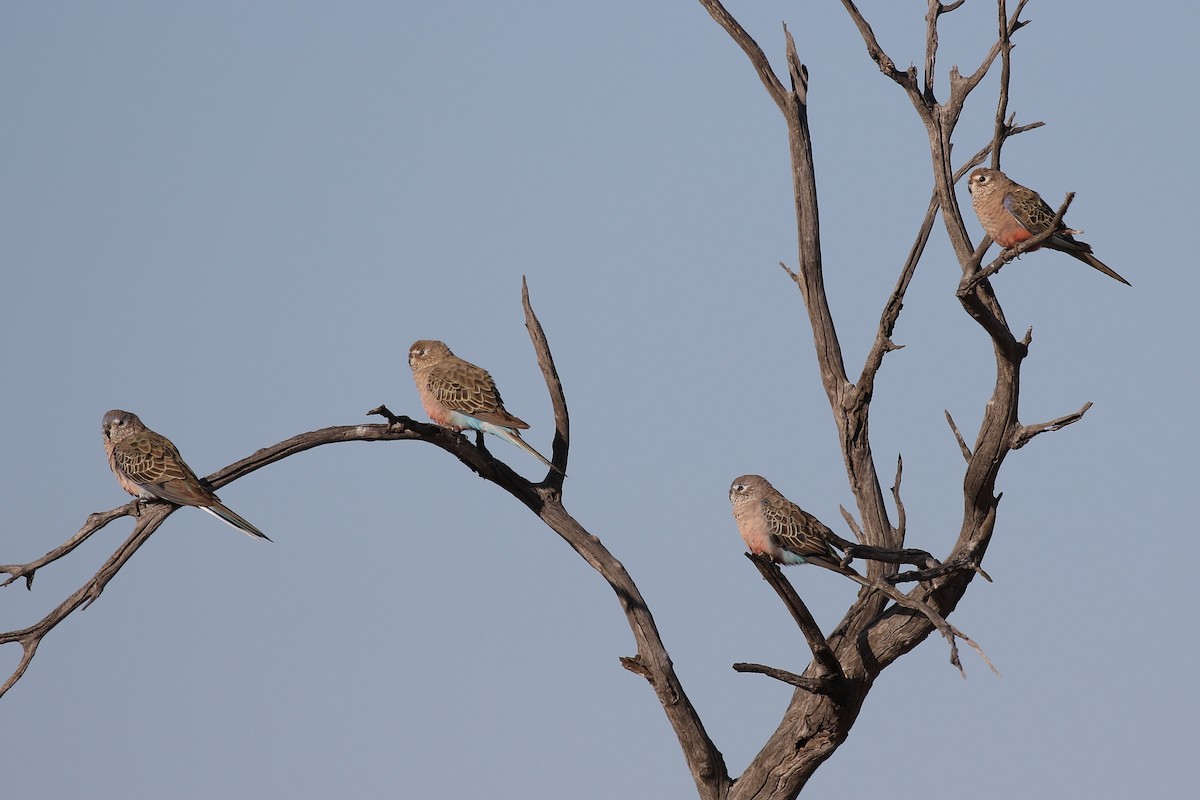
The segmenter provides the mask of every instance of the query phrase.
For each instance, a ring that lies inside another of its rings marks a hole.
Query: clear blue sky
[[[519,293],[523,273],[556,355],[574,426],[566,504],[629,568],[650,603],[683,681],[735,775],[753,757],[787,705],[787,686],[729,669],[738,660],[802,670],[809,654],[785,611],[744,558],[725,495],[732,477],[755,471],[845,535],[837,505],[852,506],[798,293],[775,264],[796,259],[784,124],[743,55],[694,0],[610,3],[12,2],[0,6],[0,97],[5,113],[0,181],[0,357],[5,513],[0,563],[30,560],[63,541],[92,513],[127,502],[103,460],[99,422],[107,408],[128,408],[175,441],[201,475],[302,430],[362,422],[373,405],[421,415],[404,356],[413,339],[438,338],[492,372],[534,446],[548,453],[553,417],[522,323]],[[24,680],[0,702],[0,769],[11,797],[694,797],[692,782],[652,690],[617,662],[634,648],[618,604],[601,579],[523,508],[435,447],[409,442],[326,446],[226,486],[221,497],[276,540],[261,545],[193,509],[176,512],[93,605],[51,633]],[[809,784],[813,797],[856,797],[919,784],[928,799],[1183,797],[1194,788],[1193,573],[1200,553],[1190,496],[1196,482],[1195,225],[1193,3],[1168,2],[1141,16],[1120,3],[1032,2],[1015,54],[1011,111],[1049,126],[1009,143],[1004,168],[1053,202],[1077,191],[1068,219],[1134,287],[1126,288],[1055,252],[1027,255],[994,282],[1014,328],[1035,327],[1023,384],[1022,422],[1046,420],[1095,401],[1085,421],[1014,452],[1001,476],[1001,518],[986,564],[995,584],[976,583],[953,617],[1000,666],[999,679],[968,651],[962,681],[935,636],[882,675],[848,741]],[[809,68],[828,288],[850,370],[856,373],[930,194],[926,135],[901,91],[878,73],[839,3],[729,2],[780,68],[785,19]],[[911,545],[944,554],[958,529],[962,459],[942,417],[948,408],[971,439],[993,378],[989,343],[952,297],[959,272],[938,223],[879,380],[873,419],[875,453],[887,478],[902,452]],[[37,577],[33,587],[0,590],[0,628],[37,620],[91,574],[131,527],[125,519]],[[994,34],[992,4],[975,0],[944,20],[939,96],[951,64],[973,70]],[[923,3],[861,3],[897,63],[923,62]],[[826,630],[838,620],[857,587],[821,571],[796,569],[790,574]],[[970,101],[956,148],[965,157],[991,136],[994,82]],[[534,460],[498,441],[492,449],[525,475],[540,474]],[[5,674],[20,652],[0,649]]]

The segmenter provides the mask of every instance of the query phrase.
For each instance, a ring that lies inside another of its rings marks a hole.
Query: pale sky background
[[[126,502],[101,452],[100,418],[109,407],[128,408],[173,440],[202,475],[303,430],[362,422],[378,403],[423,419],[404,356],[413,339],[438,338],[494,374],[510,409],[534,425],[527,439],[548,454],[554,422],[518,304],[523,273],[557,359],[573,421],[567,507],[625,563],[646,596],[686,688],[736,776],[774,729],[791,693],[783,684],[730,670],[740,660],[802,671],[810,655],[786,612],[743,555],[725,495],[732,477],[755,471],[847,536],[837,505],[852,505],[799,294],[775,264],[796,259],[785,125],[746,59],[697,2],[113,2],[9,2],[0,7],[2,374],[4,524],[0,563],[27,561],[58,545],[94,513]],[[435,447],[406,442],[331,446],[294,457],[223,488],[221,498],[276,540],[259,544],[191,508],[176,512],[98,599],[48,636],[25,678],[0,703],[0,769],[7,797],[292,798],[373,797],[694,798],[677,742],[649,686],[617,663],[635,647],[616,600],[601,578],[524,508]],[[1055,798],[1188,797],[1195,789],[1195,632],[1197,386],[1193,40],[1200,23],[1194,2],[1165,2],[1142,14],[1127,3],[1034,1],[1017,41],[1011,111],[1049,125],[1007,145],[1004,169],[1056,203],[1077,191],[1068,219],[1134,287],[1126,288],[1056,252],[1030,254],[1000,274],[994,285],[1016,330],[1035,327],[1023,383],[1022,422],[1039,422],[1096,402],[1084,421],[1013,454],[1000,477],[1001,519],[985,564],[996,583],[975,582],[952,619],[986,648],[1003,678],[966,651],[964,682],[934,636],[882,675],[847,743],[817,772],[804,797]],[[828,289],[851,373],[856,374],[930,195],[926,134],[902,92],[878,72],[839,3],[729,2],[781,70],[785,19],[809,68]],[[943,556],[959,528],[962,459],[942,416],[948,408],[971,440],[992,384],[992,349],[952,296],[959,274],[939,221],[878,382],[872,433],[886,486],[902,452],[911,544]],[[2,629],[31,624],[84,581],[131,529],[124,519],[24,586],[0,590]],[[952,64],[973,70],[994,36],[994,5],[976,0],[943,20],[938,96]],[[923,61],[924,3],[865,0],[860,6],[899,65]],[[828,631],[858,587],[816,569],[788,573]],[[956,152],[972,153],[991,136],[994,79],[968,105]],[[540,465],[498,440],[491,450],[531,478]],[[20,653],[0,648],[5,675]]]

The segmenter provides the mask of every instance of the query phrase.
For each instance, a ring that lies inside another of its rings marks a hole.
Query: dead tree
[[[799,289],[811,326],[821,380],[831,409],[858,515],[844,514],[858,542],[845,542],[848,556],[864,559],[866,586],[830,634],[821,632],[795,591],[774,565],[754,561],[790,609],[814,657],[801,675],[768,665],[734,664],[736,670],[765,674],[796,687],[779,725],[741,776],[732,777],[677,676],[650,611],[632,578],[602,542],[577,522],[563,503],[570,434],[567,405],[546,338],[523,288],[525,319],[552,402],[556,424],[552,460],[557,468],[536,484],[524,479],[491,455],[482,442],[378,407],[367,413],[385,417],[385,423],[332,427],[301,434],[263,449],[207,478],[214,489],[301,451],[337,442],[418,440],[443,448],[484,479],[504,488],[575,549],[613,588],[634,636],[636,654],[620,659],[624,667],[648,680],[677,736],[701,799],[794,798],[820,764],[845,740],[880,672],[937,630],[947,637],[956,664],[955,640],[964,637],[945,621],[976,577],[993,533],[1000,499],[994,486],[1005,457],[1037,435],[1078,421],[1089,407],[1043,423],[1025,425],[1018,420],[1020,369],[1031,342],[1030,332],[1019,338],[1010,330],[989,279],[1006,261],[981,266],[989,241],[971,245],[954,190],[957,179],[988,157],[997,168],[1005,139],[1041,124],[1015,126],[1007,111],[1011,37],[1026,24],[1019,18],[1027,0],[1020,0],[1011,16],[1004,0],[997,0],[997,38],[976,69],[967,76],[952,68],[944,101],[937,100],[935,73],[939,18],[962,4],[928,0],[924,72],[897,69],[852,1],[842,2],[878,69],[906,94],[929,135],[933,185],[927,212],[895,285],[881,312],[874,341],[856,379],[848,374],[825,292],[813,155],[806,105],[808,77],[789,31],[783,29],[788,75],[777,77],[761,48],[717,0],[699,1],[746,55],[787,124],[797,216],[798,268],[781,265]],[[871,450],[869,414],[876,376],[886,355],[897,348],[891,338],[908,288],[937,218],[941,217],[962,272],[956,300],[992,340],[996,380],[972,446],[946,414],[965,461],[962,524],[951,551],[939,560],[920,550],[905,549],[906,518],[900,494],[900,464],[890,491],[897,517],[893,523]],[[0,635],[0,643],[18,643],[24,651],[20,663],[0,689],[1,696],[26,672],[44,636],[74,611],[95,601],[131,556],[176,509],[158,501],[142,508],[131,535],[85,584],[34,625]],[[1002,71],[993,140],[957,167],[951,160],[951,141],[966,99],[999,59]],[[23,579],[30,588],[36,571],[60,559],[109,522],[138,511],[133,503],[92,516],[66,543],[30,563],[2,566],[7,585]]]

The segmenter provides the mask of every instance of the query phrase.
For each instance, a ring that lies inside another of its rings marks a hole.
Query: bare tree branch
[[[997,5],[1000,53],[1001,57],[1001,76],[994,130],[992,157],[992,168],[1000,169],[1001,148],[1012,132],[1013,117],[1007,114],[1009,87],[1011,75],[1011,51],[1013,47],[1011,35],[1028,22],[1017,22],[1020,14],[1028,0],[1021,0],[1010,22],[1007,13],[1005,0],[998,0]]]
[[[948,410],[944,410],[945,417],[959,445],[961,451],[968,464],[971,462],[972,454],[970,449],[963,438],[952,417]]]
[[[840,680],[844,678],[840,664],[830,648],[823,634],[807,608],[778,566],[769,558],[747,553],[743,554],[757,567],[762,576],[772,587],[786,606],[802,632],[813,654],[815,662],[822,668],[823,674]]]
[[[533,511],[606,579],[620,600],[637,645],[637,655],[622,660],[627,668],[633,668],[649,680],[678,736],[702,798],[722,798],[730,781],[721,755],[707,735],[698,716],[682,688],[653,619],[636,585],[618,560],[562,506],[562,476],[551,469],[543,483],[533,484],[459,433],[394,414],[382,404],[368,413],[384,416],[388,424],[333,427],[301,434],[261,450],[211,475],[207,480],[215,489],[280,460],[315,447],[342,442],[420,440],[433,444],[452,454],[479,475],[509,492]],[[0,643],[19,643],[25,652],[15,672],[0,689],[0,696],[24,674],[43,637],[77,608],[98,597],[103,588],[176,507],[162,502],[146,504],[132,535],[92,578],[36,625],[0,635]],[[569,436],[566,403],[544,332],[530,304],[527,287],[523,285],[522,297],[527,327],[554,406],[557,429],[553,453],[555,466],[566,467]],[[24,576],[28,584],[36,570],[69,553],[77,544],[109,522],[131,512],[133,504],[91,517],[85,527],[60,548],[28,564],[5,567],[11,581]]]
[[[1080,420],[1093,404],[1089,401],[1076,411],[1047,422],[1033,425],[1022,425],[1014,434],[1011,446],[1013,450],[1020,449],[1036,436],[1043,433],[1056,431]]]
[[[31,589],[36,570],[65,556],[113,520],[123,516],[134,514],[135,500],[126,505],[109,511],[91,514],[82,528],[62,545],[54,549],[39,559],[21,565],[0,565],[0,572],[7,573],[10,577],[0,584],[0,587],[6,586],[21,578],[25,579],[27,589]]]
[[[522,275],[522,303],[525,314],[526,326],[535,350],[536,356],[551,398],[556,427],[552,448],[552,462],[558,470],[547,473],[546,482],[561,489],[566,473],[567,458],[569,449],[569,418],[563,388],[550,354],[549,347],[544,331],[536,317],[531,306],[526,278]]]
[[[620,664],[648,681],[677,737],[700,797],[706,800],[790,800],[844,740],[881,671],[937,631],[948,641],[951,662],[962,671],[957,642],[966,642],[995,670],[979,646],[947,620],[976,575],[991,580],[981,565],[994,532],[1000,499],[995,482],[1006,456],[1040,434],[1074,424],[1090,407],[1041,424],[1021,425],[1017,419],[1021,364],[1030,351],[1031,328],[1020,341],[1012,332],[988,278],[1010,260],[1038,246],[1058,227],[1073,195],[1068,195],[1048,232],[1005,252],[981,270],[989,240],[972,247],[954,189],[963,174],[990,155],[997,166],[1005,139],[1042,123],[1014,127],[1015,115],[1008,113],[1012,35],[1028,23],[1019,18],[1028,0],[1021,0],[1010,17],[1005,0],[997,0],[997,38],[975,71],[965,77],[952,67],[948,100],[936,101],[939,18],[963,4],[927,0],[924,81],[919,83],[915,66],[899,71],[852,0],[842,2],[878,69],[905,92],[927,131],[933,175],[932,198],[896,284],[881,312],[875,338],[856,383],[850,382],[825,289],[812,139],[807,114],[808,70],[801,61],[790,29],[783,27],[788,86],[774,73],[763,50],[717,0],[698,0],[747,57],[787,124],[797,228],[797,270],[780,264],[799,289],[810,324],[817,361],[861,525],[845,507],[840,510],[857,542],[830,536],[845,554],[841,561],[814,557],[810,562],[844,576],[863,587],[838,624],[826,636],[776,563],[749,556],[792,614],[814,658],[803,674],[741,661],[733,665],[736,671],[764,674],[797,688],[777,727],[735,782],[682,686],[644,598],[623,565],[562,504],[570,441],[567,403],[546,336],[532,308],[526,281],[521,281],[525,322],[554,412],[553,468],[539,484],[527,480],[488,452],[481,432],[475,442],[456,432],[395,414],[382,404],[367,413],[385,418],[386,424],[339,426],[303,433],[256,452],[207,478],[214,489],[304,450],[345,441],[424,441],[445,450],[481,477],[510,493],[564,540],[610,585],[627,619],[637,650]],[[924,550],[903,547],[910,531],[900,488],[904,465],[899,455],[891,492],[898,524],[892,526],[871,448],[869,422],[876,377],[886,354],[901,347],[892,340],[906,293],[940,212],[962,274],[955,296],[964,310],[990,336],[995,367],[994,387],[971,448],[947,411],[945,415],[966,462],[961,530],[943,562]],[[28,563],[2,566],[5,586],[23,578],[29,590],[36,572],[66,556],[97,531],[124,515],[137,515],[134,530],[91,579],[33,626],[0,634],[0,644],[20,644],[23,654],[15,671],[0,688],[0,697],[24,675],[42,640],[63,619],[98,598],[107,584],[176,508],[154,501],[90,515],[84,526],[59,547]],[[958,170],[951,165],[952,137],[966,100],[1000,56],[1000,85],[992,141]],[[848,566],[853,558],[866,559],[865,576]],[[915,583],[907,593],[895,588],[900,582]]]
[[[14,671],[0,687],[0,698],[24,675],[40,644],[46,635],[77,609],[85,607],[98,598],[108,583],[176,507],[161,503],[154,503],[141,513],[132,533],[90,580],[64,600],[41,620],[29,627],[0,634],[0,644],[19,643],[23,650],[23,655]],[[32,577],[31,570],[27,574],[27,584]],[[115,514],[108,521],[124,515]]]
[[[846,553],[841,562],[844,567],[854,558],[891,564],[910,564],[927,568],[932,568],[940,566],[940,561],[926,551],[913,548],[877,548],[872,546],[849,542],[838,539],[834,543]]]
[[[857,522],[849,511],[839,504],[839,509],[848,526],[860,543],[863,537],[861,529]],[[841,549],[845,550],[849,542],[838,544]]]
[[[897,606],[885,611],[878,600],[891,595],[879,586],[896,573],[871,566],[865,579],[876,591],[861,596],[827,639],[846,676],[845,693],[839,693],[840,715],[828,704],[830,698],[804,693],[796,694],[775,734],[733,786],[732,797],[792,797],[844,736],[846,703],[857,708],[878,672],[937,629],[946,635],[946,619],[975,575],[987,576],[979,565],[993,531],[998,498],[993,486],[1015,430],[1020,366],[1029,345],[1014,338],[990,284],[981,280],[959,299],[964,309],[991,336],[996,363],[996,382],[972,453],[948,413],[947,417],[968,465],[964,483],[965,511],[958,539],[945,564],[930,564],[904,577],[921,581]],[[867,546],[898,545],[900,528],[888,525],[874,468],[859,457],[869,451],[867,420],[874,379],[885,354],[897,348],[891,337],[914,268],[922,253],[939,209],[964,276],[977,274],[987,243],[972,247],[954,189],[957,180],[1003,141],[998,136],[970,162],[956,170],[950,165],[951,137],[969,94],[982,80],[998,56],[1011,48],[1011,36],[1027,23],[1020,20],[1024,0],[1010,18],[1002,2],[998,8],[998,38],[975,71],[966,77],[951,69],[949,99],[942,105],[935,99],[938,18],[952,7],[928,2],[925,85],[918,85],[915,68],[902,72],[880,44],[871,27],[852,0],[842,2],[880,71],[904,90],[927,129],[934,176],[934,197],[896,288],[883,311],[874,342],[857,385],[846,384],[832,318],[828,316],[822,281],[811,150],[804,104],[807,76],[797,57],[791,34],[786,34],[789,71],[793,77],[795,104],[777,101],[789,127],[800,251],[797,271],[785,269],[800,288],[809,314],[821,376],[838,426],[847,472],[863,523],[861,531],[843,508],[849,526]],[[1010,118],[1001,131],[1005,137],[1016,131]],[[1007,99],[1009,76],[1001,75],[1003,97]],[[739,43],[748,36],[738,27]],[[797,751],[795,741],[807,743]]]
[[[90,515],[86,524],[62,545],[43,556],[28,563],[0,567],[10,577],[1,585],[5,586],[24,576],[28,588],[37,570],[67,555],[93,534],[119,518],[137,514],[135,529],[91,579],[34,625],[18,630],[0,633],[0,644],[19,643],[25,652],[16,670],[0,688],[0,697],[23,676],[43,638],[70,614],[96,600],[108,583],[177,507],[165,502],[131,502],[115,509]],[[484,466],[484,457],[463,438],[444,429],[399,418],[405,421],[402,425],[366,425],[333,427],[298,435],[270,447],[264,448],[208,477],[206,481],[214,488],[219,488],[245,475],[295,454],[321,445],[347,441],[380,441],[422,438],[455,453],[477,472],[483,469],[495,470],[496,466]],[[491,461],[496,465],[516,476],[500,463]]]
[[[975,642],[952,625],[935,609],[915,596],[903,594],[893,586],[883,580],[866,578],[855,571],[836,562],[819,558],[808,558],[808,563],[820,566],[847,577],[865,587],[879,592],[891,599],[899,606],[923,614],[948,642],[950,649],[950,661],[965,678],[965,672],[959,658],[956,639],[961,639],[973,648],[995,673],[999,673],[980,647]]]
[[[926,213],[892,294],[888,298],[881,316],[875,339],[856,385],[861,393],[873,394],[875,379],[886,354],[904,347],[894,343],[891,337],[903,306],[904,297],[927,244],[940,207],[938,190],[935,185]],[[985,158],[992,148],[990,142],[955,171],[953,179],[954,183]],[[1012,136],[1041,127],[1044,123],[1036,122],[1008,129],[1008,135]],[[797,279],[794,273],[781,263],[793,280]],[[977,254],[981,260],[986,247]]]
[[[811,678],[780,669],[758,664],[742,662],[732,664],[733,669],[738,672],[763,674],[815,694],[829,694],[837,682],[833,676],[826,675],[816,678]]]
[[[1021,0],[1011,18],[1005,19],[1003,0],[998,0],[1000,36],[978,68],[969,76],[963,77],[955,66],[951,71],[951,98],[943,109],[946,113],[943,121],[953,127],[957,122],[968,94],[975,89],[989,71],[997,56],[1004,52],[1006,45],[1011,50],[1011,35],[1029,23],[1018,19],[1028,0]],[[1000,95],[1007,99],[1009,76],[1006,72],[1001,77]]]
[[[993,581],[977,562],[965,562],[957,561],[944,564],[940,564],[926,569],[901,572],[888,576],[884,579],[891,584],[918,581],[926,581],[961,570],[967,570],[979,575],[989,582]]]
[[[888,56],[879,43],[871,27],[852,0],[843,0],[843,4],[860,33],[866,46],[868,54],[877,65],[882,73],[902,87],[913,101],[915,107],[924,108],[929,104],[918,90],[916,71],[915,67],[910,67],[906,72],[896,68],[894,60]],[[936,59],[936,34],[931,42],[935,52],[927,52],[927,63],[932,65]],[[932,90],[932,80],[927,74],[927,82]]]
[[[947,5],[942,4],[939,0],[929,0],[926,18],[926,50],[924,92],[924,97],[927,103],[934,102],[935,67],[938,44],[938,20],[941,15],[952,12],[961,6],[966,0],[957,0]]]
[[[844,555],[840,563],[844,568],[855,558],[877,561],[892,564],[909,564],[931,568],[940,566],[940,562],[927,551],[913,548],[881,548],[861,543],[861,530],[850,512],[842,506],[838,508],[851,531],[860,541],[850,541],[838,536],[831,528],[824,534],[836,548],[843,551]]]
[[[895,506],[897,510],[897,535],[901,543],[905,542],[907,518],[904,505],[900,495],[900,491],[903,469],[903,462],[902,457],[898,454],[897,461],[897,467],[895,480],[891,489]]]
[[[783,109],[789,104],[790,98],[772,69],[766,56],[754,40],[718,0],[700,0],[701,4],[746,54],[772,99]]]

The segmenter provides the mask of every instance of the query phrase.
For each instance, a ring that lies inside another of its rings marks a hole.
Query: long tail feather
[[[217,502],[210,506],[198,506],[203,510],[252,537],[272,541],[267,536],[246,520],[232,510]]]
[[[1055,234],[1044,245],[1050,249],[1065,253],[1077,259],[1108,276],[1130,287],[1130,282],[1125,279],[1093,255],[1091,246],[1085,242],[1079,241],[1068,235],[1060,236]]]
[[[1131,286],[1129,282],[1090,253],[1071,253],[1077,258],[1095,269],[1120,282],[1126,285]]]
[[[521,438],[516,432],[497,426],[490,431],[511,442],[536,458],[552,470],[556,471],[565,476],[565,473],[538,452]]]

